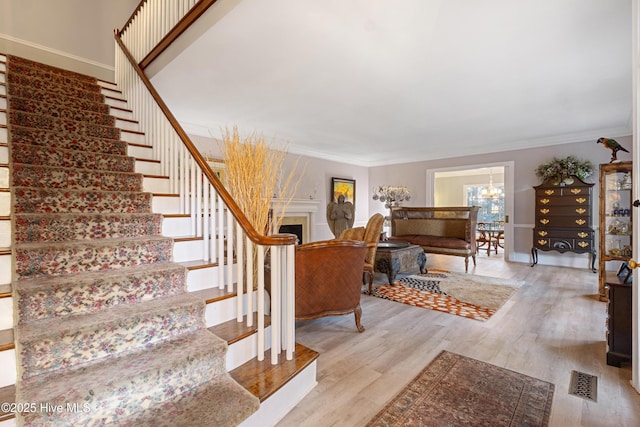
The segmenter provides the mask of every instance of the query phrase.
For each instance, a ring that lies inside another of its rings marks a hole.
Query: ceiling
[[[188,133],[219,138],[223,129],[237,126],[241,134],[262,133],[266,141],[291,152],[363,166],[395,164],[590,140],[631,134],[632,93],[631,62],[631,0],[385,0],[219,0],[209,13],[211,25],[194,27],[193,33],[167,52],[166,57],[149,69],[153,84]]]

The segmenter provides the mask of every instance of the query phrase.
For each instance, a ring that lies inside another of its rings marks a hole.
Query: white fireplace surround
[[[271,205],[274,217],[283,216],[282,225],[302,225],[302,242],[306,243],[314,241],[313,224],[315,224],[314,218],[318,208],[319,201],[310,199],[294,199],[288,202],[282,199],[273,199]],[[282,213],[284,208],[284,213]]]

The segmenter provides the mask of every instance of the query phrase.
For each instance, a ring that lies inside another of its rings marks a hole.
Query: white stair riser
[[[8,132],[6,128],[1,128],[0,131],[0,142],[7,143],[8,141]]]
[[[179,197],[171,196],[153,196],[152,201],[152,211],[155,213],[172,214],[179,213],[180,199]]]
[[[105,98],[105,103],[110,106],[113,106],[121,108],[128,108],[127,102],[119,99]]]
[[[252,334],[251,336],[236,342],[228,346],[226,357],[226,369],[230,371],[238,367],[257,356],[257,334]],[[265,328],[266,333],[265,342],[265,350],[271,348],[271,342],[270,338],[271,326]]]
[[[113,83],[100,80],[96,83],[100,86],[104,88],[109,89],[117,90],[118,88],[116,84],[114,83]]]
[[[0,109],[6,109],[7,107],[7,99],[5,98],[0,98]]]
[[[2,112],[0,114],[0,125],[7,125],[7,120],[6,113]]]
[[[10,216],[11,206],[10,202],[11,196],[9,192],[0,192],[0,216]],[[8,188],[3,186],[1,182],[0,183],[0,188]]]
[[[0,95],[4,95],[5,96],[7,95],[6,86],[2,85],[0,85]]]
[[[0,427],[15,427],[17,426],[15,418],[10,418],[10,419],[3,421],[0,422]]]
[[[238,427],[256,427],[271,426],[275,425],[301,401],[317,384],[316,378],[317,364],[317,359],[299,373],[282,387],[277,392],[261,403],[259,410],[242,422]]]
[[[114,98],[119,100],[123,100],[123,96],[121,92],[116,89],[116,88],[112,89],[108,87],[103,86],[101,90],[101,93],[107,97],[109,97]]]
[[[164,236],[175,237],[186,236],[192,234],[192,230],[191,219],[188,217],[169,217],[163,219],[162,226],[162,233]]]
[[[218,288],[220,281],[218,274],[218,266],[211,266],[211,267],[189,270],[187,277],[187,287],[188,291],[195,291],[213,288]],[[226,275],[225,273],[223,280]]]
[[[122,130],[126,130],[139,131],[139,125],[138,123],[124,120],[116,119],[116,123],[115,126],[120,129]]]
[[[8,164],[9,155],[8,152],[8,148],[7,146],[4,146],[0,147],[0,164]]]
[[[6,84],[6,74],[2,73],[1,75],[0,73],[0,83],[4,84],[5,82]]]
[[[111,107],[109,111],[109,114],[117,118],[130,119],[134,119],[133,112],[128,110],[124,110],[119,108],[115,108]]]
[[[158,193],[169,193],[170,187],[169,179],[165,178],[145,177],[143,179],[143,191],[147,192]]]
[[[9,329],[13,328],[14,324],[13,313],[13,300],[12,296],[7,298],[0,298],[0,330]]]
[[[8,167],[0,167],[0,188],[9,188],[9,171]]]
[[[121,133],[121,140],[124,141],[131,143],[138,144],[145,144],[146,139],[144,134],[135,133],[131,132],[123,131]]]
[[[127,151],[127,155],[136,158],[147,159],[151,159],[153,155],[152,149],[147,147],[142,147],[133,145],[129,145]]]
[[[3,387],[15,384],[17,376],[16,365],[15,350],[11,349],[0,352],[0,366],[2,366],[2,369],[0,369],[0,387]]]
[[[209,304],[207,304],[205,311],[205,316],[206,326],[209,327],[217,325],[237,318],[237,297],[232,297]],[[253,291],[253,302],[252,304],[254,313],[257,309],[257,291]],[[265,290],[265,302],[266,310],[270,309],[269,304],[268,295]],[[243,304],[244,310],[243,315],[246,315],[246,294],[243,294]]]
[[[190,240],[188,241],[178,241],[174,242],[173,253],[173,262],[183,262],[203,259],[203,244],[202,240]]]
[[[135,162],[135,172],[140,173],[151,175],[161,175],[161,166],[158,162],[139,161],[139,160]]]
[[[0,255],[0,285],[4,285],[12,283],[12,264],[11,255]],[[11,311],[12,313],[13,309],[12,307]]]
[[[11,236],[12,238],[11,222],[10,220],[0,220],[0,247],[6,248],[11,247],[12,243]]]

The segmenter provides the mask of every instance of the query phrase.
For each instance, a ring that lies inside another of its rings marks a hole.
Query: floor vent
[[[589,374],[573,370],[571,374],[571,379],[569,389],[569,394],[577,396],[595,402],[597,401],[597,377]]]

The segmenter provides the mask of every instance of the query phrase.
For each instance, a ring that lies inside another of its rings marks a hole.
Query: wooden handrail
[[[235,201],[214,173],[209,167],[205,160],[171,112],[141,68],[140,68],[120,37],[120,32],[115,29],[114,34],[117,43],[140,78],[185,146],[209,181],[214,187],[233,216],[252,242],[256,244],[265,246],[276,245],[291,245],[295,244],[297,237],[291,234],[285,234],[265,236],[257,232],[246,217]]]
[[[196,5],[189,10],[185,16],[178,21],[178,22],[142,60],[139,65],[142,70],[146,69],[155,59],[159,56],[185,31],[212,5],[218,1],[216,0],[200,0]]]

